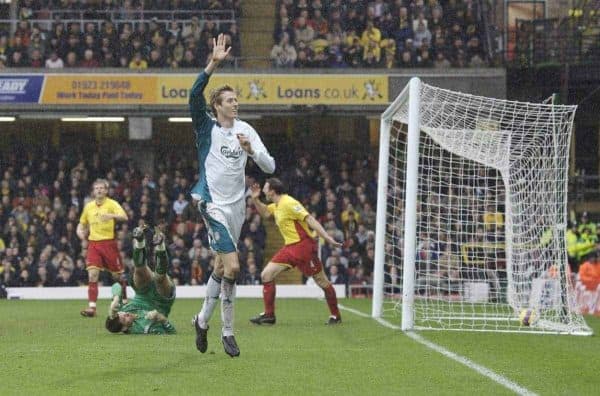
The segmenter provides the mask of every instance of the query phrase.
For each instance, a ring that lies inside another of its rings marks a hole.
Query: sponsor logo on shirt
[[[221,154],[227,158],[238,159],[242,155],[243,151],[242,147],[237,149],[232,149],[226,146],[221,146],[220,150]]]

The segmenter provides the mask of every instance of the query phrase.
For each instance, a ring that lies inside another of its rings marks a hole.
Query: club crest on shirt
[[[243,152],[243,149],[241,148],[236,149],[232,149],[226,146],[221,146],[220,151],[223,156],[227,158],[236,159],[240,158]]]

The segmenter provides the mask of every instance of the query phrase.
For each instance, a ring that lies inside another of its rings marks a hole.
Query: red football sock
[[[276,286],[274,281],[269,282],[265,282],[263,285],[263,297],[265,309],[265,315],[270,316],[274,316],[275,304]]]
[[[326,299],[331,315],[335,316],[337,319],[341,318],[340,313],[338,307],[337,298],[335,290],[331,283],[324,290],[323,288],[325,295]]]
[[[95,309],[98,296],[98,286],[97,282],[89,282],[88,289],[88,296],[89,306]]]

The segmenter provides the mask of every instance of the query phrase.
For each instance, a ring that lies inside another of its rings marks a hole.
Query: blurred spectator
[[[80,67],[89,68],[95,68],[99,66],[98,62],[95,58],[93,50],[87,48],[84,52],[84,57],[80,64]]]
[[[129,69],[138,70],[143,70],[148,68],[148,64],[147,62],[142,56],[141,52],[136,52],[133,57],[130,63],[129,64]]]
[[[600,282],[600,261],[596,255],[595,255],[583,263],[579,268],[579,279],[586,289],[592,291],[596,291]]]
[[[246,264],[244,271],[241,272],[242,280],[239,284],[250,285],[261,285],[261,276],[258,270],[256,263],[253,258],[249,258]]]
[[[345,275],[339,271],[338,266],[339,265],[333,264],[329,267],[328,271],[328,275],[329,279],[332,284],[340,284],[344,285],[348,283],[347,282]]]
[[[438,52],[436,56],[436,60],[434,62],[434,67],[439,68],[448,68],[452,65],[451,64],[446,58],[443,52]]]
[[[59,57],[57,52],[56,51],[52,51],[49,58],[45,61],[45,67],[51,69],[62,69],[64,66],[63,60]]]
[[[296,49],[290,44],[289,39],[289,35],[285,32],[283,32],[279,43],[273,46],[270,57],[275,67],[293,67],[297,57]]]

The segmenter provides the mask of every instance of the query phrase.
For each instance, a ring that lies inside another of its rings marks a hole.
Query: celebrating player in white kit
[[[224,35],[220,34],[214,42],[211,60],[192,86],[189,102],[195,136],[199,165],[199,180],[192,190],[192,197],[198,201],[198,207],[208,229],[210,246],[217,254],[214,270],[208,281],[206,295],[201,311],[192,319],[196,330],[196,346],[201,353],[206,352],[208,324],[221,293],[222,339],[225,352],[232,357],[239,356],[240,352],[234,337],[233,324],[233,310],[235,294],[235,280],[240,268],[237,250],[237,245],[245,217],[245,167],[249,155],[263,171],[270,174],[275,171],[275,162],[252,126],[237,118],[238,106],[237,94],[231,86],[226,85],[218,87],[210,93],[210,106],[216,119],[211,118],[206,111],[206,101],[203,94],[211,74],[218,65],[228,54],[232,47],[226,49]]]

